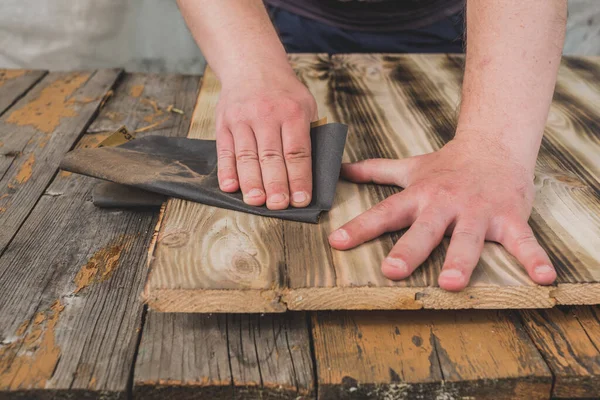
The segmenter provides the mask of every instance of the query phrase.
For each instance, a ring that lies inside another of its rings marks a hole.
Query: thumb
[[[408,185],[408,178],[410,170],[411,158],[397,160],[393,159],[383,159],[369,159],[353,163],[346,163],[342,164],[341,175],[343,178],[356,183],[371,183],[394,185],[405,187]]]

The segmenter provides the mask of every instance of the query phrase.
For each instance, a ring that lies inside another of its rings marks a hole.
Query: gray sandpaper
[[[313,197],[311,203],[306,208],[296,208],[290,207],[284,210],[270,210],[263,206],[259,207],[247,205],[243,200],[241,192],[225,193],[219,189],[217,177],[216,141],[181,138],[171,138],[159,136],[149,136],[131,141],[117,147],[106,147],[91,149],[78,149],[67,153],[60,165],[61,169],[110,181],[157,194],[190,200],[209,205],[258,215],[305,222],[317,223],[320,213],[331,208],[340,171],[343,151],[347,134],[347,125],[332,123],[311,128],[313,171]]]

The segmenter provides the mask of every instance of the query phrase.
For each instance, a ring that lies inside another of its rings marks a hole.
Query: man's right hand
[[[317,108],[315,100],[308,90],[296,77],[291,71],[255,73],[242,72],[234,77],[223,78],[221,94],[216,113],[216,132],[218,163],[218,177],[221,190],[228,192],[242,191],[244,200],[248,205],[259,206],[266,204],[270,210],[286,209],[289,205],[296,207],[305,207],[310,203],[312,195],[312,176],[310,122],[317,118]]]

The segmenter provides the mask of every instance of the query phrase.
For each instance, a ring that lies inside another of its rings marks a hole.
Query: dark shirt
[[[398,31],[423,27],[439,21],[462,10],[466,0],[263,0],[268,4],[305,17],[316,20],[335,27],[346,29],[364,31]]]

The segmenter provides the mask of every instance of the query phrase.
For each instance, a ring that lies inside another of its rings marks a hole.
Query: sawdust
[[[62,170],[59,172],[59,176],[62,177],[66,177],[64,178],[71,176],[72,174],[71,172]]]
[[[16,176],[14,177],[12,182],[8,184],[8,188],[14,188],[18,185],[25,183],[31,178],[32,173],[32,169],[35,162],[35,157],[34,153],[31,153],[27,160],[24,162]]]
[[[140,97],[143,92],[144,88],[144,85],[140,84],[141,85],[135,85],[130,88],[129,94],[133,97],[137,98]]]
[[[117,266],[123,250],[129,245],[130,239],[122,235],[113,243],[95,252],[85,265],[82,267],[75,277],[74,281],[76,288],[73,293],[77,293],[94,283],[104,281],[110,277]]]
[[[4,207],[0,207],[0,214],[4,213],[5,211],[6,213],[6,208]]]
[[[8,81],[25,75],[27,71],[23,70],[0,70],[0,87],[2,86]]]
[[[0,143],[0,148],[4,146],[4,144],[1,140]]]
[[[60,350],[55,341],[55,329],[61,312],[65,309],[60,300],[56,300],[49,309],[37,314],[29,331],[26,335],[28,323],[24,322],[17,330],[20,337],[16,340],[0,349],[0,390],[9,390],[45,388],[47,380],[51,378],[60,357]]]
[[[96,377],[93,376],[90,380],[89,384],[88,385],[88,389],[93,390],[95,389],[97,381]]]
[[[74,93],[78,89],[89,79],[90,75],[81,73],[75,73],[63,79],[59,79],[43,89],[39,94],[37,98],[31,101],[22,107],[17,109],[11,113],[5,122],[22,126],[32,126],[42,132],[49,134],[53,132],[60,124],[62,119],[64,118],[77,116],[77,112],[72,108],[75,103],[69,99]]]

